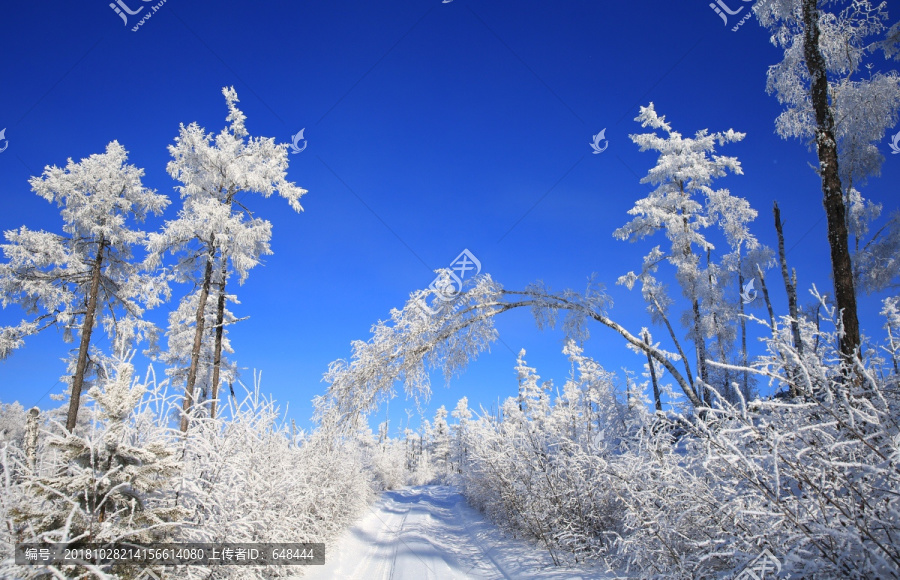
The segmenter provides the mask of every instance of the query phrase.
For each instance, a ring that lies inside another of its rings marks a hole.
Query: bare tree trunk
[[[673,341],[685,367],[687,379],[691,387],[694,388],[693,375],[689,363],[689,359],[685,354],[670,322],[667,317],[663,312],[658,301],[654,295],[653,297],[653,302],[668,331],[670,336]]]
[[[631,334],[622,326],[600,313],[590,310],[587,313],[590,317],[620,334],[629,343],[642,349],[653,356],[671,375],[679,385],[685,395],[695,409],[703,407],[703,402],[698,396],[693,387],[684,378],[671,362],[661,353],[655,348],[648,346],[639,339]],[[514,292],[504,291],[505,294],[514,294]]]
[[[219,388],[219,378],[221,361],[223,332],[224,315],[226,296],[225,290],[227,271],[227,262],[224,256],[222,258],[222,264],[220,272],[221,278],[217,306],[216,327],[212,381],[212,390],[211,417],[215,418],[217,400]]]
[[[788,298],[789,310],[791,321],[791,328],[794,347],[799,355],[803,355],[803,348],[802,339],[799,326],[799,310],[797,302],[796,285],[796,277],[792,280],[788,272],[782,223],[780,217],[780,210],[776,201],[773,206],[773,210],[776,230],[778,238],[778,248],[782,274]],[[795,385],[795,380],[790,380],[790,397],[797,397],[799,393]]]
[[[860,343],[860,335],[851,258],[848,246],[848,233],[843,196],[838,167],[838,158],[834,119],[830,108],[825,60],[819,46],[820,33],[817,0],[803,0],[802,5],[804,28],[804,55],[808,72],[811,80],[810,95],[816,118],[816,142],[828,229],[828,234],[835,290],[835,299],[837,308],[842,317],[844,332],[840,339],[840,350],[844,358],[850,358],[855,355]]]
[[[708,381],[708,376],[706,360],[707,359],[705,339],[702,332],[700,311],[696,288],[697,280],[692,281],[691,295],[692,307],[694,319],[694,339],[696,350],[698,371],[700,372],[700,377],[702,385],[700,388],[695,388],[700,398],[706,402],[707,406],[711,406],[710,398],[707,387]],[[688,247],[682,249],[685,258],[688,259],[693,255],[689,242]],[[687,218],[682,216],[683,225],[686,236],[690,230]],[[681,181],[679,185],[682,197],[688,197],[684,190],[684,185]]]
[[[760,285],[767,308],[771,329],[774,338],[776,331],[776,324],[774,314],[774,312],[765,281],[765,276],[760,266],[757,264],[757,270],[760,280]]]
[[[792,319],[791,326],[793,341],[798,353],[802,355],[803,349],[799,326],[799,310],[797,302],[796,286],[789,275],[786,259],[785,247],[782,223],[780,217],[780,210],[776,201],[773,207],[775,226],[778,237],[778,248],[782,274],[788,298],[789,312]]]
[[[760,285],[767,308],[773,339],[777,333],[777,329],[774,312],[767,288],[764,274],[761,267],[757,264],[757,270],[760,280]],[[793,381],[790,381],[790,391],[794,396],[799,393],[794,385]],[[785,358],[783,354],[779,352],[780,359],[784,362]],[[796,287],[796,279],[794,279],[794,284]]]
[[[717,342],[719,349],[719,356],[723,364],[729,364],[727,353],[723,339],[723,333],[721,332],[721,328],[718,322],[717,315],[713,313],[713,319],[716,331]],[[733,388],[730,371],[728,368],[723,368],[724,373],[722,389],[719,395],[727,399],[729,391]]]
[[[209,247],[196,317],[194,343],[192,349],[191,363],[186,384],[183,405],[183,411],[180,428],[182,432],[187,432],[189,423],[189,413],[193,404],[193,396],[199,365],[199,361],[205,322],[205,311],[211,284],[212,266],[215,255],[214,237],[209,243]]]
[[[99,292],[103,255],[107,242],[101,237],[98,243],[98,248],[91,274],[91,284],[87,302],[87,306],[81,332],[81,337],[75,373],[73,377],[72,388],[67,416],[66,428],[70,433],[75,429],[80,403],[80,399],[87,366],[89,345],[94,324]]]
[[[524,412],[524,398],[522,385],[522,381],[520,378],[518,381],[518,394],[517,398],[519,410],[520,412]]]
[[[744,300],[739,298],[741,342],[741,361],[743,368],[748,369],[747,339]],[[749,399],[750,392],[749,389],[749,371],[744,369],[742,379],[742,394],[745,401]],[[741,292],[743,291],[744,281],[742,266],[742,261],[739,256],[738,273],[738,284]]]
[[[707,356],[705,340],[702,333],[700,309],[698,300],[695,297],[692,301],[692,305],[694,320],[694,330],[699,372],[702,384],[702,398],[708,406],[711,406],[711,399],[707,388],[708,382]]]
[[[657,376],[655,368],[655,364],[648,351],[647,353],[648,365],[651,378],[655,402],[655,409],[660,412],[662,411],[661,399]],[[649,333],[645,331],[643,338],[645,344],[649,347],[650,345],[650,340]]]

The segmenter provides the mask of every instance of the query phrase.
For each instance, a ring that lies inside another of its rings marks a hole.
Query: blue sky
[[[539,278],[553,288],[582,288],[593,271],[606,283],[614,304],[612,317],[634,331],[649,324],[639,294],[614,285],[618,276],[640,265],[641,256],[661,238],[632,244],[611,237],[645,187],[637,182],[655,162],[653,154],[639,152],[626,136],[641,129],[632,119],[649,101],[685,136],[703,128],[747,132],[746,140],[719,150],[742,160],[745,175],[718,181],[761,211],[754,231],[763,242],[775,246],[770,204],[777,198],[784,214],[789,259],[798,270],[801,288],[831,289],[820,183],[808,164],[815,159],[802,142],[782,140],[773,133],[778,101],[765,93],[765,70],[781,57],[754,19],[733,33],[703,0],[642,3],[432,0],[374,2],[165,2],[135,33],[131,29],[156,3],[122,0],[136,14],[126,26],[105,0],[85,2],[5,3],[0,10],[6,49],[0,64],[0,129],[6,128],[7,149],[0,156],[0,230],[24,226],[60,231],[59,212],[31,192],[26,179],[52,165],[98,153],[114,138],[130,151],[130,162],[146,170],[145,185],[172,196],[174,183],[164,170],[179,123],[195,122],[216,133],[226,124],[222,86],[235,86],[251,133],[287,142],[303,127],[308,147],[290,158],[289,178],[309,191],[298,216],[280,199],[253,199],[252,206],[273,224],[273,254],[238,290],[237,315],[251,317],[231,330],[236,359],[250,380],[253,368],[262,370],[263,384],[301,425],[309,425],[310,398],[326,389],[320,378],[331,360],[350,355],[350,340],[367,338],[370,326],[428,282],[466,247],[495,279],[515,290]],[[561,384],[569,370],[558,332],[538,332],[526,311],[498,320],[501,341],[446,390],[438,377],[427,414],[466,395],[475,408],[515,394],[514,353],[524,347],[541,375]],[[49,392],[60,392],[66,343],[51,329],[0,365],[0,401],[50,407]],[[611,370],[642,363],[611,331],[596,326],[585,350]],[[900,158],[888,154],[882,175],[864,187],[863,194],[895,210]],[[877,299],[862,298],[861,315],[867,334],[880,336]],[[605,127],[609,148],[593,156],[591,137]],[[403,396],[390,404],[392,428],[405,418]],[[775,307],[786,312],[784,293],[771,271]],[[167,215],[145,225],[153,230],[177,211],[177,199]],[[18,321],[19,312],[7,308],[0,322]],[[149,316],[163,323],[166,307]]]

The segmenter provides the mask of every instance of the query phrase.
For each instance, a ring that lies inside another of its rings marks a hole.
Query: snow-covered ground
[[[310,568],[304,578],[320,580],[343,579],[376,580],[431,580],[482,578],[499,579],[610,579],[616,577],[598,570],[576,570],[556,567],[545,549],[507,536],[466,503],[465,499],[450,486],[420,486],[385,492],[366,515],[334,544],[326,546],[327,564]]]

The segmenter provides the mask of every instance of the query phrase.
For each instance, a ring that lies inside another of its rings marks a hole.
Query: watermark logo
[[[128,16],[134,16],[140,13],[146,7],[140,6],[137,10],[133,10],[122,0],[116,0],[116,2],[108,4],[121,19],[126,27],[128,24]],[[160,9],[168,0],[159,0],[156,4],[149,7],[150,9],[130,30],[135,33],[145,22],[151,18],[156,11]],[[140,0],[145,3],[157,0]]]
[[[1,153],[6,150],[10,142],[6,139],[5,134],[6,128],[3,128],[0,132],[0,140],[3,144],[2,148],[0,148],[0,153]]]
[[[481,263],[468,249],[464,249],[451,263],[448,268],[441,272],[431,283],[428,288],[433,291],[437,299],[429,306],[422,298],[418,299],[418,305],[425,311],[433,315],[443,309],[446,304],[455,300],[460,294],[465,279],[479,275],[481,271]]]
[[[900,154],[900,131],[894,135],[892,141],[889,146],[892,150],[892,154]],[[0,132],[0,136],[2,136],[2,132]]]
[[[292,136],[292,141],[291,148],[293,149],[292,154],[296,154],[301,152],[305,150],[308,144],[308,143],[304,136],[305,127],[296,134]],[[301,140],[303,142],[303,146],[299,148],[298,144]]]
[[[117,0],[116,3],[110,3],[109,6],[123,19],[123,25],[128,26],[128,17],[125,15],[136,15],[143,10],[144,6],[140,6],[137,10],[131,10],[129,6],[122,0]],[[153,1],[151,0],[141,0],[144,2]]]
[[[773,578],[780,573],[782,568],[779,560],[765,548],[762,553],[743,569],[739,575],[735,577],[735,580],[762,580],[766,578]],[[768,575],[769,571],[773,574]]]
[[[159,576],[149,568],[145,568],[137,578],[137,580],[161,580]]]
[[[755,279],[751,279],[744,285],[740,294],[742,300],[744,304],[748,304],[754,301],[757,297],[757,292],[754,287]]]
[[[740,6],[737,10],[733,10],[725,2],[725,0],[716,0],[715,3],[710,3],[709,5],[714,11],[718,15],[722,18],[724,25],[728,26],[729,21],[728,16],[736,16],[744,10],[745,6]],[[748,11],[738,23],[732,29],[732,31],[736,31],[752,16],[752,12]],[[742,2],[752,2],[756,0],[742,0]]]
[[[605,136],[606,127],[597,134],[593,136],[593,142],[589,144],[593,150],[593,154],[599,154],[605,151],[608,147],[609,143]],[[601,148],[599,143],[602,141],[606,141],[606,144]]]

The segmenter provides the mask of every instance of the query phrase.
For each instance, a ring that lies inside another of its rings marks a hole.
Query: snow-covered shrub
[[[367,459],[366,464],[367,468],[371,473],[377,488],[381,490],[397,489],[409,484],[408,471],[404,461],[403,450],[403,442],[395,439],[385,439],[380,443],[370,443],[364,447],[364,452]]]
[[[661,418],[647,442],[648,448],[634,450],[617,456],[607,464],[609,493],[615,494],[623,513],[622,528],[608,557],[632,574],[639,573],[640,577],[705,578],[735,568],[734,557],[749,545],[762,544],[769,516],[756,512],[758,499],[739,478],[730,478],[721,470],[700,440],[684,439],[676,445],[666,444],[670,438],[664,424],[670,419]],[[762,550],[748,550],[751,557]]]
[[[405,453],[405,471],[406,485],[417,486],[428,484],[439,480],[431,460],[431,454],[425,443],[426,433],[431,432],[430,424],[426,419],[420,433],[415,433],[410,429],[406,429],[403,443],[403,449]]]
[[[157,386],[151,372],[144,381],[133,380],[131,367],[125,360],[105,374],[111,377],[102,388],[91,389],[82,417],[92,417],[90,424],[68,434],[57,421],[48,418],[41,433],[37,465],[32,471],[20,442],[0,444],[0,559],[0,578],[28,578],[55,573],[56,577],[128,577],[129,571],[107,566],[85,567],[15,567],[12,558],[15,542],[111,543],[118,541],[155,542],[328,542],[351,524],[374,498],[371,472],[366,467],[364,451],[353,437],[346,437],[327,423],[299,439],[292,437],[273,401],[261,396],[258,385],[240,401],[230,400],[217,418],[201,417],[194,420],[186,437],[172,426],[173,409],[178,405],[178,396],[166,393],[167,380]],[[298,573],[295,567],[250,568],[246,567],[185,567],[174,570],[178,577],[268,578]]]
[[[9,565],[6,561],[13,557],[13,548],[16,541],[13,526],[5,524],[10,521],[11,511],[24,500],[24,491],[22,487],[22,480],[25,463],[25,457],[21,449],[7,442],[0,445],[0,518],[5,525],[0,525],[0,577],[6,577]]]
[[[688,432],[668,453],[630,457],[626,454],[612,464],[622,484],[617,490],[627,510],[626,529],[617,544],[619,559],[645,576],[710,577],[745,565],[766,548],[780,560],[783,573],[806,578],[900,578],[900,472],[898,466],[900,400],[895,392],[885,387],[876,370],[858,360],[852,367],[842,363],[835,349],[835,333],[818,332],[818,350],[807,347],[802,356],[787,337],[769,340],[770,356],[761,360],[753,371],[785,385],[792,382],[801,396],[793,400],[776,398],[711,409],[705,417],[682,421]]]
[[[550,404],[548,383],[539,384],[534,369],[526,366],[523,351],[518,362],[520,395],[517,399],[509,398],[502,407],[502,417],[483,416],[467,425],[468,462],[456,479],[467,499],[498,523],[517,533],[539,540],[558,562],[570,555],[577,561],[603,556],[621,526],[622,511],[617,497],[612,492],[607,463],[623,446],[627,436],[637,425],[642,413],[619,400],[611,382],[613,377],[592,360],[582,355],[582,349],[570,341],[564,351],[573,363],[573,372],[560,397]]]
[[[190,525],[182,526],[180,541],[201,542],[327,542],[348,526],[373,499],[372,486],[359,449],[352,441],[339,440],[334,433],[319,428],[298,445],[291,440],[289,427],[283,423],[275,403],[261,395],[258,382],[242,401],[229,400],[218,417],[193,419],[187,436],[182,476],[176,490],[180,505],[188,509]],[[283,568],[264,568],[216,567],[215,576],[223,578],[261,578],[287,574]],[[212,570],[197,566],[178,571],[184,578],[207,578]]]
[[[77,546],[83,543],[148,542],[171,541],[185,512],[167,491],[171,486],[170,480],[179,470],[178,458],[164,428],[146,421],[144,401],[149,381],[133,380],[133,368],[128,360],[120,359],[116,367],[108,371],[102,388],[93,386],[86,396],[91,402],[92,420],[89,429],[70,432],[54,421],[45,432],[40,462],[33,469],[24,452],[9,448],[4,451],[5,487],[10,504],[4,511],[11,535],[9,542],[60,543]],[[57,568],[16,570],[15,576],[22,577],[49,571],[72,577],[94,570],[90,567],[61,566]]]
[[[893,386],[897,379],[888,370],[874,367],[881,359],[844,363],[836,349],[836,331],[826,332],[807,322],[803,324],[803,353],[794,347],[790,333],[776,332],[768,342],[768,354],[749,367],[731,367],[734,377],[747,369],[800,397],[730,402],[717,396],[718,406],[693,415],[647,414],[646,403],[624,405],[615,392],[611,378],[570,343],[565,350],[578,369],[552,404],[533,370],[519,360],[520,398],[507,400],[498,416],[482,416],[468,425],[468,461],[457,480],[467,499],[505,529],[540,541],[556,559],[603,559],[610,565],[645,578],[718,578],[741,569],[766,549],[779,560],[783,573],[805,578],[900,578],[900,395]]]
[[[770,341],[770,355],[755,365],[758,373],[780,383],[792,382],[800,397],[787,403],[778,399],[752,402],[747,412],[732,407],[717,411],[718,425],[697,424],[696,435],[706,441],[715,462],[709,468],[726,470],[731,478],[741,482],[759,498],[755,510],[769,514],[762,537],[782,551],[787,567],[800,576],[863,578],[900,576],[900,468],[898,451],[900,443],[900,397],[880,369],[857,358],[851,363],[844,362],[835,348],[837,331],[813,333],[818,349],[805,348],[802,356],[789,342]],[[823,305],[825,313],[833,320],[834,312]]]

